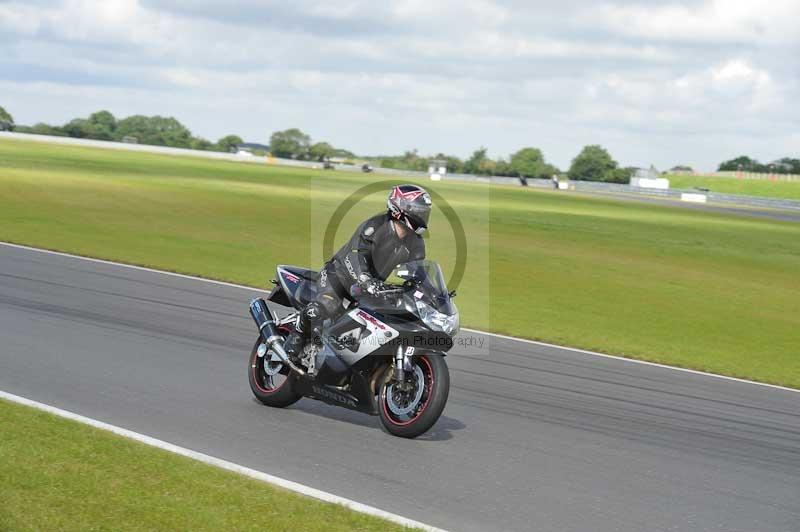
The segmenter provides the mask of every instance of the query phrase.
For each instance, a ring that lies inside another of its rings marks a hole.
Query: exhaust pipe
[[[255,298],[250,303],[250,313],[259,329],[261,336],[265,343],[272,351],[276,353],[283,363],[300,375],[305,375],[305,371],[301,368],[297,366],[290,360],[283,347],[283,338],[278,331],[274,316],[267,306],[265,301],[260,298]]]

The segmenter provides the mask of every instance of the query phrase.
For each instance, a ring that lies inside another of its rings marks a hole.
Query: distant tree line
[[[434,160],[444,161],[449,173],[519,177],[539,177],[548,178],[559,172],[558,168],[546,162],[541,150],[531,147],[521,149],[506,159],[502,157],[495,159],[488,157],[486,147],[480,147],[468,158],[463,160],[456,156],[440,153],[430,156],[420,156],[417,150],[407,151],[401,156],[378,156],[369,158],[372,162],[382,167],[402,170],[421,171],[427,171],[429,161]]]
[[[38,123],[32,126],[14,125],[12,120],[12,129],[16,132],[111,141],[124,141],[152,145],[212,151],[229,152],[244,142],[240,137],[232,134],[221,138],[215,143],[201,137],[194,136],[187,128],[173,117],[134,115],[119,120],[111,112],[103,110],[93,113],[87,118],[76,118],[61,126],[55,126],[43,123]],[[0,121],[4,121],[2,114],[9,114],[0,108]]]
[[[134,115],[118,120],[110,111],[99,111],[86,118],[76,118],[60,127],[38,122],[33,126],[15,126],[10,114],[0,107],[0,126],[6,123],[5,129],[14,129],[18,132],[112,141],[130,141],[142,144],[227,152],[244,143],[240,136],[227,135],[214,143],[203,138],[193,136],[189,129],[172,117]],[[533,147],[522,148],[507,158],[490,159],[486,147],[479,147],[465,161],[456,156],[439,153],[431,157],[419,155],[416,149],[397,156],[364,157],[381,167],[427,172],[430,159],[444,160],[450,173],[539,178],[547,178],[560,173],[559,169],[546,161],[541,150]],[[322,141],[314,143],[309,135],[296,128],[275,132],[271,135],[269,148],[272,155],[283,158],[321,161],[333,158],[354,159],[356,154]],[[630,174],[618,168],[616,163],[604,149],[598,146],[587,146],[575,159],[569,171],[570,179],[625,181]]]
[[[13,117],[0,105],[0,131],[13,130],[15,126]]]
[[[99,111],[86,118],[77,118],[61,126],[56,126],[40,123],[30,126],[16,125],[12,116],[0,106],[0,130],[14,130],[18,132],[113,141],[129,141],[143,144],[225,152],[235,151],[244,142],[238,135],[227,135],[214,142],[192,135],[189,129],[173,117],[133,115],[119,120],[109,111]],[[541,150],[534,147],[525,147],[507,157],[489,158],[486,147],[479,147],[466,159],[442,153],[424,157],[415,150],[407,151],[401,155],[361,157],[379,167],[426,172],[431,160],[443,160],[450,173],[536,178],[548,178],[562,173],[557,167],[547,162]],[[269,150],[275,157],[319,161],[335,158],[351,160],[358,158],[354,153],[323,141],[313,142],[310,136],[296,127],[272,133]],[[569,179],[621,183],[628,182],[636,168],[619,166],[606,149],[598,145],[587,145],[577,154],[566,173]],[[745,155],[720,163],[719,171],[742,171],[767,173],[800,174],[800,159],[785,157],[771,163],[763,164]],[[677,166],[672,170],[691,171],[689,166]]]
[[[312,143],[310,136],[295,127],[273,133],[270,138],[270,152],[276,157],[304,160],[324,161],[336,157],[346,159],[355,158],[355,154],[347,150],[336,148],[327,142],[320,142]]]
[[[740,171],[758,173],[793,174],[800,174],[800,159],[785,157],[769,163],[762,163],[747,156],[740,156],[735,158],[721,163],[718,168],[719,171]]]
[[[428,162],[432,159],[445,161],[449,172],[482,175],[535,178],[549,178],[563,173],[557,167],[547,162],[541,150],[534,147],[525,147],[510,155],[508,159],[501,157],[497,159],[488,158],[486,147],[479,147],[466,161],[454,156],[441,153],[428,157],[421,157],[416,150],[406,152],[401,156],[382,156],[371,158],[375,163],[383,167],[408,170],[424,171],[428,170]],[[627,183],[634,170],[633,168],[621,168],[605,149],[597,145],[585,146],[573,160],[567,174],[570,179]]]

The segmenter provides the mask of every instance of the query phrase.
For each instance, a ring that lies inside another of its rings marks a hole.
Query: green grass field
[[[335,505],[318,501],[233,473],[27,407],[0,400],[0,531],[100,530],[121,531],[183,530],[200,531],[245,530],[373,531],[378,530],[408,530],[403,527]]]
[[[461,325],[800,388],[800,224],[577,196],[564,192],[446,182],[434,186],[458,211],[469,236],[469,265],[457,299],[462,315]],[[37,246],[260,286],[273,275],[275,263],[311,264],[312,242],[322,230],[319,214],[337,205],[351,189],[383,177],[157,155],[20,142],[2,141],[0,145],[0,240]],[[451,269],[455,249],[443,216],[435,212],[428,255]],[[375,196],[347,218],[336,242],[341,242],[359,218],[380,210],[384,198]]]
[[[800,200],[800,181],[778,181],[716,177],[685,175],[668,175],[671,188],[688,189],[697,187],[706,188],[713,192],[796,200]]]

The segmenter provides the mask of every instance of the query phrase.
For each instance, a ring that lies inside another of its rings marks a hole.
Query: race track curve
[[[410,442],[383,433],[378,419],[306,399],[283,411],[263,407],[252,398],[246,378],[247,357],[256,335],[246,305],[258,291],[0,245],[0,389],[362,502],[439,527],[455,530],[618,531],[800,531],[800,393],[478,334],[463,334],[481,346],[456,348],[448,358],[453,386],[445,415],[427,436]]]

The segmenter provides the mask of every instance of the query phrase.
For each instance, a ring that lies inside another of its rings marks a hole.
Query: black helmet
[[[405,224],[406,226],[417,234],[422,234],[427,228],[430,215],[432,202],[429,194],[422,188],[416,185],[407,184],[395,186],[390,193],[387,203],[390,214],[392,218]]]

